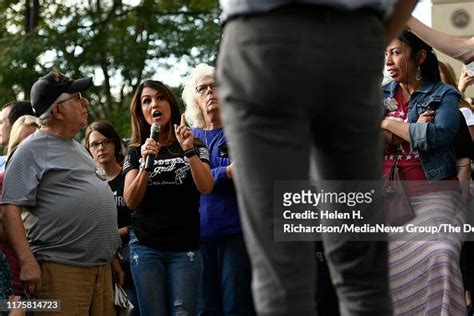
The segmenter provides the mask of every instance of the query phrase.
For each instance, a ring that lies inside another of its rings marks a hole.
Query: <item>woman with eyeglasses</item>
[[[198,315],[254,315],[251,292],[251,268],[241,229],[236,195],[232,177],[233,164],[227,148],[227,142],[220,117],[220,107],[218,93],[214,75],[214,68],[205,64],[199,64],[191,72],[184,86],[182,97],[186,105],[185,114],[194,134],[205,143],[210,153],[210,165],[215,184],[213,191],[208,194],[202,194],[200,200],[201,238],[201,250],[203,257],[203,280],[199,297]]]
[[[97,121],[92,123],[87,127],[85,135],[85,146],[97,164],[98,175],[106,179],[114,194],[117,208],[117,221],[119,234],[122,240],[122,244],[119,253],[120,264],[125,274],[123,283],[123,287],[127,294],[129,300],[134,307],[128,314],[130,316],[140,315],[136,293],[130,269],[129,232],[129,227],[131,224],[133,211],[126,205],[123,194],[125,178],[122,172],[122,165],[124,158],[121,140],[115,128],[109,123],[105,121]]]
[[[424,229],[441,226],[462,228],[465,221],[465,210],[461,196],[459,182],[457,178],[456,159],[453,147],[455,137],[459,128],[460,116],[458,105],[460,94],[452,87],[441,82],[437,59],[431,47],[412,33],[405,31],[386,47],[386,68],[393,81],[383,87],[385,115],[381,125],[384,131],[386,148],[385,153],[384,174],[388,174],[396,161],[403,177],[406,191],[415,217],[403,226],[407,231],[411,228]],[[393,234],[389,247],[390,281],[395,315],[465,315],[466,309],[459,260],[463,235],[444,231],[432,234],[413,230],[404,235]]]
[[[137,291],[138,299],[142,315],[196,315],[197,300],[202,270],[202,259],[200,249],[199,194],[206,194],[212,191],[214,183],[209,165],[209,153],[207,149],[185,125],[184,115],[181,116],[176,99],[168,87],[159,81],[147,80],[139,85],[132,100],[130,108],[132,125],[132,133],[129,150],[126,157],[123,169],[125,175],[125,202],[136,211],[130,233],[131,268]],[[157,140],[150,138],[150,129],[153,124],[160,126]],[[152,168],[145,168],[145,162],[150,155],[153,159]]]

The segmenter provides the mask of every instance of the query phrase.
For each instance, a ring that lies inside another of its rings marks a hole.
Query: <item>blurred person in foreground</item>
[[[382,164],[380,153],[382,149],[380,125],[380,74],[382,70],[384,46],[399,32],[416,4],[415,0],[352,0],[324,1],[220,0],[224,30],[217,65],[217,80],[220,86],[223,121],[229,142],[229,149],[235,163],[235,179],[244,236],[251,260],[253,276],[252,282],[254,301],[259,315],[312,315],[316,314],[315,293],[315,244],[310,242],[280,242],[273,239],[273,185],[276,180],[309,180],[310,158],[316,163],[320,180],[352,180],[367,181],[380,179]],[[352,242],[354,238],[348,235],[322,235],[333,282],[338,293],[341,314],[391,315],[392,309],[389,290],[386,242]],[[370,215],[384,217],[382,209],[376,209]]]
[[[109,186],[96,175],[95,163],[81,144],[74,140],[74,136],[87,125],[89,101],[80,94],[91,86],[93,78],[71,79],[58,72],[54,71],[34,82],[31,91],[31,100],[40,128],[20,144],[8,163],[3,187],[4,227],[8,239],[20,262],[20,280],[25,283],[25,289],[29,295],[42,299],[53,299],[60,300],[62,315],[114,315],[111,263],[121,242],[117,232],[115,200]],[[24,207],[32,216],[23,224],[20,214]]]
[[[227,143],[220,115],[220,106],[217,85],[214,76],[214,67],[204,64],[198,64],[191,72],[184,86],[182,97],[186,105],[185,114],[195,136],[204,142],[210,153],[209,159],[212,173],[215,183],[213,191],[208,194],[201,194],[200,205],[201,231],[201,250],[203,258],[203,277],[198,305],[198,315],[253,315],[253,306],[251,292],[251,268],[241,229],[236,195],[232,177],[233,164],[227,148]]]

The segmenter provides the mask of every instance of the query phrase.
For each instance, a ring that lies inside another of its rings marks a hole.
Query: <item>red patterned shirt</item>
[[[417,181],[426,181],[426,177],[422,167],[418,151],[413,149],[410,143],[404,140],[402,144],[396,145],[396,151],[394,147],[386,146],[385,150],[383,174],[389,173],[393,164],[394,155],[397,155],[399,168],[404,180]],[[399,88],[396,93],[394,98],[388,101],[397,108],[384,114],[386,118],[408,123],[408,104],[403,95],[401,88]],[[409,186],[406,186],[407,194],[411,196],[418,195],[426,193],[427,192],[418,186],[413,187]]]

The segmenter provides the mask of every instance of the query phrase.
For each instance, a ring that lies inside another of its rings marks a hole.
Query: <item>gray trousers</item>
[[[308,180],[310,158],[316,166],[319,180],[380,180],[382,172],[381,104],[380,87],[382,76],[384,41],[383,22],[375,13],[367,11],[342,12],[322,7],[287,7],[264,14],[235,18],[225,25],[217,66],[217,73],[224,125],[229,142],[230,154],[235,164],[235,177],[244,234],[252,265],[254,302],[259,315],[315,315],[315,242],[279,242],[273,240],[273,183],[277,180]],[[392,311],[388,280],[387,242],[355,242],[344,236],[324,236],[324,244],[334,285],[338,294],[342,315],[390,315]]]

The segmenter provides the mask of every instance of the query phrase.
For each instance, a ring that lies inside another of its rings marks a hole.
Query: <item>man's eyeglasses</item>
[[[104,147],[105,147],[114,143],[114,141],[110,139],[104,139],[104,140],[96,142],[93,142],[89,144],[89,147],[93,149],[97,149],[102,145]]]
[[[197,93],[201,95],[205,93],[209,88],[213,91],[215,91],[219,88],[218,87],[216,83],[212,83],[210,84],[205,84],[197,86],[196,89]]]
[[[56,102],[56,104],[60,104],[72,99],[77,98],[79,99],[77,100],[82,100],[83,98],[80,92],[70,97],[65,99],[58,102]]]

